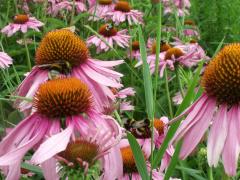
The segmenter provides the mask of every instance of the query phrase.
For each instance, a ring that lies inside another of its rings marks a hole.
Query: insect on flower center
[[[39,88],[34,98],[33,105],[36,108],[37,112],[49,118],[59,118],[69,116],[77,115],[82,113],[86,113],[91,106],[92,102],[92,97],[91,93],[86,85],[77,78],[67,78],[63,79],[56,79],[43,83]]]
[[[112,0],[100,0],[97,2],[101,5],[108,5],[112,4]]]
[[[160,47],[160,52],[164,52],[171,48],[171,47],[168,43],[164,42],[161,42]],[[151,50],[152,54],[156,54],[156,43],[155,41],[152,45],[152,49]]]
[[[139,41],[133,41],[132,44],[132,50],[136,51],[140,49],[140,46]]]
[[[123,163],[123,172],[126,173],[130,173],[137,172],[137,168],[135,162],[132,150],[130,146],[126,146],[128,147],[124,147],[120,149],[122,157]],[[145,155],[144,158],[146,159]]]
[[[195,26],[195,22],[194,21],[189,19],[190,20],[185,20],[184,22],[184,26],[185,25]]]
[[[89,53],[88,49],[86,45],[77,35],[70,31],[65,29],[60,29],[62,30],[57,30],[47,33],[42,40],[36,52],[36,64],[39,65],[50,64],[59,63],[63,63],[67,61],[71,66],[72,67],[77,66],[87,61]]]
[[[121,1],[117,2],[114,9],[117,11],[128,12],[132,11],[131,10],[131,7],[129,3],[126,1]]]
[[[225,103],[231,106],[235,104],[238,104],[240,100],[240,43],[233,43],[235,44],[230,44],[225,46],[211,61],[209,65],[207,66],[205,70],[202,78],[201,83],[206,93],[210,96],[211,96],[215,97],[219,104],[224,103]]]
[[[64,152],[59,153],[59,155],[68,161],[73,163],[74,165],[78,165],[82,166],[82,161],[88,162],[89,166],[93,165],[99,152],[99,146],[93,143],[86,140],[78,139],[73,142],[70,142]]]
[[[156,130],[157,130],[159,135],[165,134],[164,133],[164,126],[165,126],[164,122],[160,119],[155,119],[154,122],[154,126]]]
[[[194,44],[198,42],[194,39],[192,39],[188,42],[192,44]]]
[[[117,34],[117,29],[112,26],[114,25],[108,24],[104,24],[106,25],[102,25],[99,30],[99,34],[100,34],[105,37],[109,37],[114,36]]]
[[[168,49],[165,55],[165,60],[170,59],[172,59],[173,55],[175,58],[178,58],[184,55],[184,53],[182,52],[183,51],[178,48],[171,48],[169,49]]]
[[[29,19],[28,15],[20,14],[19,15],[15,15],[13,19],[13,22],[16,24],[25,24]]]

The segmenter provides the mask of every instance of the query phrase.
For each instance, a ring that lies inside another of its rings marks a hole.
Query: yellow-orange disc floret
[[[73,142],[70,142],[64,152],[59,153],[59,155],[70,162],[74,163],[74,165],[79,164],[79,161],[77,161],[78,158],[89,163],[89,167],[90,166],[95,162],[95,158],[97,157],[98,153],[98,149],[99,149],[98,145],[95,144],[82,139],[78,139]]]
[[[154,127],[158,132],[159,136],[160,135],[164,134],[164,126],[165,126],[164,122],[160,119],[155,119],[154,122]]]
[[[168,43],[162,42],[161,41],[160,48],[160,52],[164,52],[171,48],[171,47]],[[151,49],[151,53],[154,54],[156,54],[156,43],[155,41],[152,45]]]
[[[92,102],[92,97],[91,93],[86,85],[77,78],[68,78],[64,79],[56,79],[43,83],[39,88],[34,98],[33,105],[37,110],[37,112],[50,118],[57,118],[76,115],[87,112],[91,106]]]
[[[124,147],[120,149],[123,162],[123,169],[124,173],[130,173],[137,172],[137,168],[135,162],[132,150],[130,146],[125,146],[127,147]],[[144,158],[146,159],[145,155],[144,153]]]
[[[98,3],[102,5],[108,5],[112,4],[112,0],[98,0]]]
[[[29,19],[28,15],[22,14],[17,14],[19,15],[15,15],[13,19],[13,22],[16,24],[22,24],[26,23]]]
[[[172,48],[168,49],[165,55],[165,60],[173,58],[171,57],[174,56],[176,58],[178,58],[184,55],[184,53],[182,52],[183,51],[178,48]]]
[[[206,68],[202,78],[201,83],[205,91],[209,96],[213,96],[217,99],[218,103],[225,103],[231,106],[231,105],[238,104],[240,100],[240,43],[235,43],[226,46],[214,57],[210,63]]]
[[[132,50],[136,51],[140,49],[140,46],[139,41],[133,41],[132,44]]]
[[[110,24],[106,24],[102,25],[99,29],[99,34],[100,34],[105,37],[108,37],[115,36],[117,33],[118,32],[116,28],[112,27]]]
[[[115,4],[115,8],[114,9],[118,11],[126,12],[130,12],[131,11],[131,7],[129,3],[126,1],[120,1]]]
[[[84,41],[81,40],[77,35],[70,31],[65,29],[60,29],[62,30],[57,30],[47,33],[42,40],[36,52],[36,64],[39,65],[47,64],[60,63],[68,62],[70,63],[72,67],[77,66],[87,61],[89,53],[88,49]]]

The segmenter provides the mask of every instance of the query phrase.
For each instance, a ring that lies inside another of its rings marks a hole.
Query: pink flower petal
[[[41,164],[41,169],[43,170],[44,178],[47,180],[58,180],[59,178],[58,174],[57,173],[57,166],[56,162],[57,163],[55,159],[53,158],[47,160]]]
[[[209,126],[210,123],[212,119],[215,107],[215,103],[214,101],[210,101],[206,106],[207,106],[207,110],[203,109],[198,113],[201,114],[201,111],[205,111],[204,112],[202,115],[198,115],[195,119],[196,121],[194,124],[188,131],[185,135],[183,142],[182,147],[180,154],[180,158],[183,159],[184,159],[192,152],[203,136]]]
[[[213,122],[210,133],[209,133],[207,149],[207,156],[209,165],[212,166],[216,167],[221,153],[223,149],[227,135],[228,131],[228,121],[229,123],[227,116],[227,106],[225,105],[221,105],[213,121]]]
[[[229,129],[225,145],[224,146],[222,158],[223,158],[223,163],[225,171],[229,176],[235,176],[238,162],[238,158],[240,149],[238,138],[239,134],[238,126],[239,118],[237,115],[237,107],[232,107],[230,111],[228,112],[227,116],[231,117],[229,118],[228,119]]]
[[[62,131],[62,132],[52,136],[43,143],[40,146],[34,154],[31,160],[32,162],[36,164],[40,164],[47,160],[51,158],[58,153],[66,149],[67,146],[71,136],[73,130],[73,126],[71,125],[69,125],[66,129]]]

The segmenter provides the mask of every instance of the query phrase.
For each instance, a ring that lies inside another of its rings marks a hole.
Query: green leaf
[[[202,171],[189,168],[179,166],[175,166],[177,167],[175,168],[185,172],[187,174],[193,177],[194,179],[199,180],[205,180],[207,179],[201,176]]]
[[[141,58],[143,62],[142,69],[143,67],[143,76],[144,84],[145,96],[146,106],[148,117],[151,121],[154,117],[154,113],[153,100],[153,94],[152,81],[149,66],[147,62],[147,54],[146,50],[145,43],[140,25],[138,26],[139,38],[140,48]]]
[[[136,139],[132,134],[128,133],[127,136],[128,140],[132,150],[134,158],[138,171],[141,176],[143,180],[149,180],[149,177],[147,169],[146,164],[143,153],[142,152],[141,148],[138,143]]]
[[[43,174],[40,168],[36,166],[26,163],[22,163],[21,166],[23,168],[31,171],[37,174],[42,175]]]
[[[194,90],[198,83],[199,79],[199,75],[203,65],[203,62],[201,62],[194,77],[189,89],[188,90],[186,95],[178,109],[176,113],[176,117],[177,116],[182,112],[190,105],[192,101],[195,96],[195,94]],[[174,135],[181,122],[182,121],[177,121],[172,124],[171,125],[165,138],[163,143],[160,148],[157,152],[154,158],[153,167],[153,168],[157,168],[168,146],[168,144]]]
[[[223,38],[216,49],[214,53],[213,57],[218,53],[222,46],[224,42],[225,38],[225,35]]]

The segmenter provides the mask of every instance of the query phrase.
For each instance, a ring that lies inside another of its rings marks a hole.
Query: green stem
[[[17,0],[13,0],[14,2],[16,13],[17,14],[19,14],[18,7],[18,5],[17,7],[18,3]]]
[[[168,106],[171,120],[173,117],[172,103],[169,91],[168,79],[168,75],[167,70],[166,68],[164,72],[165,80],[165,88],[167,96],[168,102]]]
[[[180,169],[182,170],[180,170],[183,178],[183,180],[188,180],[187,174],[186,174],[184,170]],[[188,167],[186,165],[186,161],[182,160],[184,161],[180,161],[179,163],[181,167]]]
[[[178,64],[175,69],[175,71],[176,77],[180,88],[180,92],[183,99],[185,95],[184,96],[184,92],[183,88],[179,74],[179,72],[178,68],[179,70],[178,66]]]
[[[48,0],[45,0],[43,6],[42,15],[42,19],[45,25],[47,24],[47,12],[48,4]],[[46,26],[43,26],[43,32],[47,31],[46,30]]]
[[[74,20],[75,10],[76,4],[76,0],[73,0],[73,4],[71,16],[70,25],[71,26],[75,25],[74,24]]]
[[[214,180],[213,176],[212,167],[208,167],[208,172],[207,170],[208,175],[208,179],[210,180]]]
[[[116,119],[121,126],[123,126],[123,123],[119,114],[116,109],[114,112],[114,114],[116,118]]]
[[[25,35],[24,36],[23,38],[26,51],[27,59],[27,63],[29,71],[31,71],[32,68],[30,56],[28,47]]]

